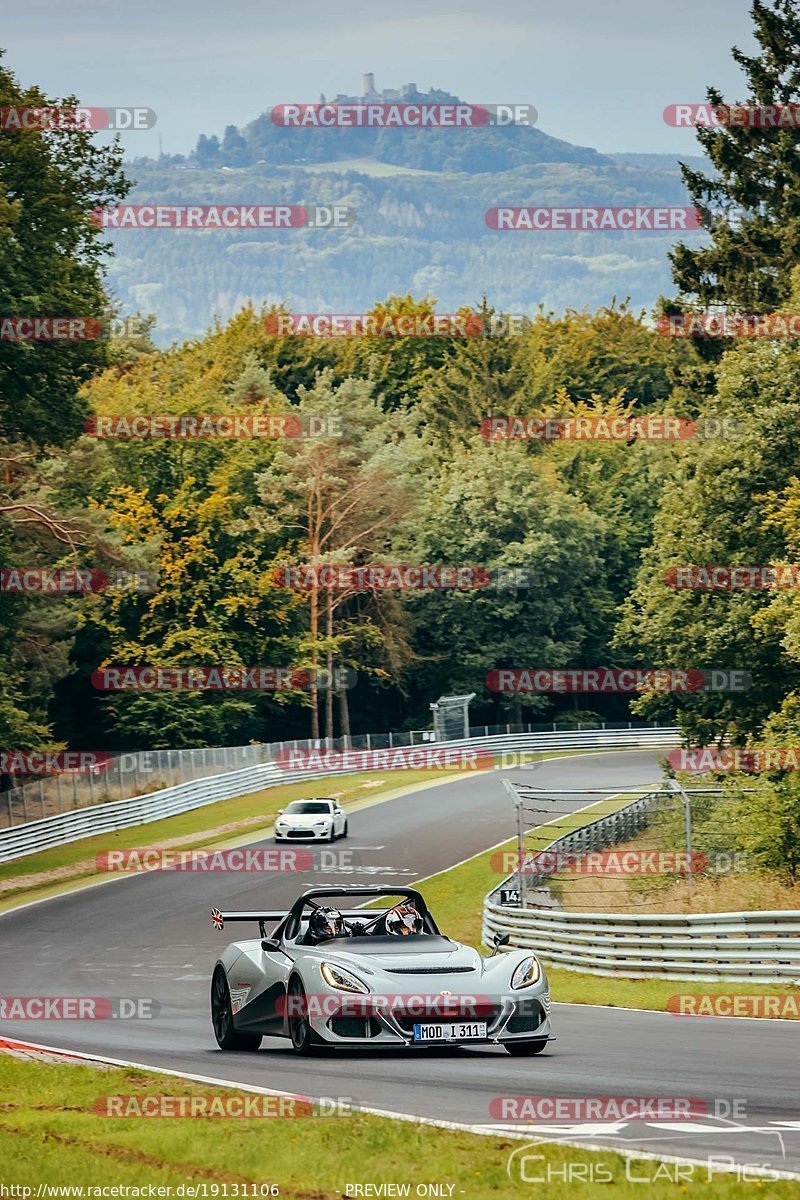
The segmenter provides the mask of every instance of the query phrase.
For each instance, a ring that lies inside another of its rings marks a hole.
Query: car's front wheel
[[[223,967],[217,966],[212,979],[211,996],[211,1013],[215,1039],[222,1050],[258,1050],[262,1040],[262,1035],[237,1031],[234,1026],[229,986]]]
[[[538,1039],[529,1041],[509,1042],[505,1043],[505,1048],[510,1055],[514,1056],[530,1056],[537,1055],[543,1052],[547,1045],[547,1039]]]
[[[347,837],[348,833],[348,823],[346,818],[345,820],[341,835],[339,835],[343,838]]]
[[[308,1009],[307,1000],[301,980],[295,976],[289,982],[288,991],[289,1001],[288,1008],[289,1014],[288,1027],[293,1049],[298,1055],[308,1055],[315,1049],[316,1041],[308,1017]]]

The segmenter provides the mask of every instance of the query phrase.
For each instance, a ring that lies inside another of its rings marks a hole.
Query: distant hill
[[[476,129],[330,128],[285,128],[273,122],[270,108],[242,129],[228,125],[222,138],[201,134],[189,161],[203,167],[229,167],[299,165],[357,159],[371,159],[406,167],[444,172],[493,173],[543,162],[569,162],[599,165],[611,161],[593,149],[571,144],[549,136],[533,126],[487,127]],[[330,103],[377,102],[381,103],[462,104],[464,99],[437,88],[422,94],[413,83],[398,89],[374,90],[374,77],[366,76],[365,87],[371,88],[360,97],[339,95]]]
[[[515,312],[601,306],[615,295],[647,310],[672,288],[667,258],[673,234],[537,232],[501,233],[486,228],[485,210],[498,205],[679,205],[688,203],[675,156],[604,154],[525,127],[469,130],[287,129],[274,125],[266,112],[241,130],[229,125],[220,141],[202,135],[190,159],[135,160],[127,172],[137,181],[130,203],[343,203],[357,209],[356,225],[346,230],[120,231],[111,235],[116,253],[109,274],[111,288],[125,311],[154,312],[158,321],[154,335],[160,344],[200,334],[216,316],[227,317],[248,301],[288,304],[298,312],[360,312],[392,293],[436,296],[441,312],[487,297],[496,307]]]
[[[274,125],[267,111],[241,130],[229,125],[221,140],[201,135],[189,161],[203,167],[289,166],[357,159],[372,159],[401,166],[440,172],[493,173],[544,162],[567,162],[600,165],[612,161],[593,149],[574,145],[548,135],[534,127],[516,126],[500,128],[456,129],[309,128],[303,129],[286,128]]]

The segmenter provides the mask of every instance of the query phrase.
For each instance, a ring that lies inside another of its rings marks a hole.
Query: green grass
[[[800,989],[786,984],[766,984],[731,981],[714,982],[606,977],[552,966],[543,955],[554,1001],[667,1011],[669,998],[684,993],[747,996],[770,995],[800,997]],[[482,898],[509,872],[493,870],[492,858],[505,852],[516,855],[516,840],[511,840],[493,850],[484,852],[459,866],[438,874],[423,882],[422,889],[440,927],[450,936],[488,953],[481,943]],[[605,800],[589,809],[559,817],[557,828],[543,826],[527,839],[528,849],[541,850],[556,837],[630,801],[630,795]]]
[[[276,1184],[284,1200],[325,1200],[345,1194],[348,1183],[409,1183],[411,1196],[419,1183],[453,1184],[452,1197],[493,1200],[512,1195],[538,1195],[531,1184],[510,1181],[506,1169],[510,1153],[527,1143],[500,1136],[486,1137],[359,1114],[271,1118],[109,1118],[92,1111],[104,1096],[189,1095],[232,1094],[228,1091],[142,1071],[23,1061],[0,1054],[0,1177],[5,1185],[36,1189],[39,1184],[68,1187],[206,1185],[206,1196],[235,1196],[245,1183]],[[553,1200],[573,1200],[580,1185],[563,1179],[567,1163],[583,1174],[602,1171],[613,1179],[611,1195],[628,1200],[642,1196],[640,1178],[650,1180],[648,1197],[658,1200],[676,1196],[676,1182],[665,1175],[680,1168],[650,1161],[624,1160],[618,1154],[547,1144],[529,1151],[542,1157],[527,1168],[541,1175],[550,1168],[558,1174],[545,1193]],[[691,1182],[691,1195],[719,1200],[750,1200],[759,1182],[738,1183],[733,1176],[718,1175],[708,1184],[706,1167],[681,1166],[684,1181]],[[795,1197],[797,1181],[770,1181],[770,1197]],[[387,1088],[386,1105],[391,1108],[392,1092]],[[597,1194],[590,1188],[577,1194]]]

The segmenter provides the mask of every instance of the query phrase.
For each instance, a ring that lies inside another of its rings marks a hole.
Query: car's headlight
[[[530,956],[522,961],[515,969],[512,975],[511,982],[511,989],[518,990],[528,987],[536,983],[541,978],[541,968],[536,956]]]
[[[335,989],[350,992],[365,994],[369,992],[369,988],[355,976],[343,968],[327,962],[323,962],[320,967],[323,977],[328,984]]]
[[[315,826],[326,826],[329,822],[329,818],[318,820],[314,822]]]

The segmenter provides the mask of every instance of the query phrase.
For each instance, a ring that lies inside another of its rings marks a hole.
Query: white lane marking
[[[323,1097],[313,1097],[206,1075],[185,1072],[106,1056],[50,1047],[42,1044],[23,1042],[13,1038],[14,1044],[51,1053],[60,1053],[88,1061],[141,1070],[256,1094],[283,1096],[298,1099],[322,1101]],[[497,1138],[497,1131],[491,1127],[424,1117],[364,1106],[342,1104],[350,1111],[413,1124],[463,1131],[480,1136]],[[708,1160],[669,1155],[662,1155],[611,1144],[604,1145],[559,1139],[556,1145],[567,1145],[575,1148],[616,1153],[622,1158],[682,1164],[708,1168]],[[770,1178],[800,1179],[800,1172],[783,1172],[776,1169],[748,1166],[748,1172]],[[531,1132],[504,1130],[503,1136],[522,1141],[530,1140]],[[715,1164],[715,1168],[734,1174],[740,1173],[742,1164]]]

